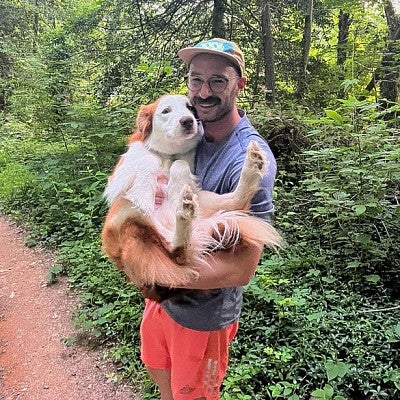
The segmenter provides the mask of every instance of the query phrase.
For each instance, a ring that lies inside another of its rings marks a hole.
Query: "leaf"
[[[358,204],[360,205],[355,205],[353,208],[354,212],[355,210],[356,215],[360,215],[364,214],[366,210],[366,206],[362,204]]]
[[[305,317],[310,321],[320,321],[323,316],[324,318],[325,312],[317,312],[310,314]]]
[[[400,337],[400,321],[396,326],[394,330],[395,334],[399,337]]]
[[[327,396],[328,399],[332,398],[332,397],[334,393],[333,387],[331,385],[327,384],[324,387],[324,391],[326,396]]]
[[[328,381],[330,381],[338,377],[343,378],[349,371],[349,365],[339,361],[337,363],[331,362],[333,361],[328,361],[325,365]]]
[[[325,277],[321,278],[321,280],[327,283],[332,283],[336,282],[337,279],[333,277]]]
[[[353,268],[355,269],[359,267],[360,265],[361,264],[357,261],[352,261],[354,262],[349,262],[347,265],[348,268]]]
[[[323,389],[318,389],[314,390],[311,394],[313,396],[319,399],[324,399],[325,397],[325,393]]]
[[[368,275],[364,276],[364,277],[367,282],[376,283],[380,281],[380,276],[375,274],[370,274],[372,275]]]
[[[333,110],[328,110],[330,109],[326,110],[325,111],[326,115],[330,118],[334,120],[336,122],[340,124],[344,121],[343,120],[342,116],[335,111]]]

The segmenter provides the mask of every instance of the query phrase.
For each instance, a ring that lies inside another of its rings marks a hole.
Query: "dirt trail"
[[[69,294],[65,280],[50,286],[45,285],[45,278],[49,267],[53,264],[52,255],[45,251],[27,248],[24,244],[23,233],[15,225],[0,216],[0,400],[139,400],[139,395],[133,393],[129,385],[121,383],[117,384],[106,378],[107,373],[112,372],[112,367],[102,359],[101,350],[92,350],[78,345],[68,346],[62,343],[62,339],[76,334],[71,323],[71,316],[76,304],[76,298]]]

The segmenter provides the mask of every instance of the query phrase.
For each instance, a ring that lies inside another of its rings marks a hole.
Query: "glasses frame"
[[[229,84],[229,82],[233,79],[229,79],[224,77],[212,77],[207,80],[204,80],[197,76],[186,75],[185,79],[186,85],[188,89],[192,91],[197,92],[201,90],[204,84],[207,84],[210,90],[214,93],[221,93],[225,91]],[[218,90],[213,89],[213,80],[220,80],[225,81],[224,89]],[[201,83],[201,85],[199,81],[197,85],[198,86],[197,88],[191,87],[190,81],[194,78],[202,82]]]

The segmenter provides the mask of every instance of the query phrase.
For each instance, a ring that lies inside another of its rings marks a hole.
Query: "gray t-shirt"
[[[221,194],[231,192],[236,188],[242,168],[248,143],[252,140],[258,141],[263,149],[269,161],[268,172],[262,179],[261,188],[252,201],[251,214],[261,218],[270,219],[273,212],[272,194],[276,170],[276,164],[275,159],[268,145],[251,124],[244,112],[240,110],[242,118],[230,136],[222,142],[216,143],[206,141],[204,136],[198,146],[196,152],[195,172],[198,178],[199,185],[205,190],[211,191]],[[165,300],[161,304],[168,314],[178,323],[185,327],[196,330],[207,331],[222,329],[239,319],[242,301],[243,287],[234,287],[203,291],[199,290],[191,290],[178,299]]]

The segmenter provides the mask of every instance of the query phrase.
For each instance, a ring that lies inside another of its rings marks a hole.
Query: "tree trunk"
[[[309,58],[309,54],[311,43],[312,22],[313,18],[313,0],[307,0],[307,8],[305,13],[304,22],[303,44],[302,49],[302,56],[299,71],[299,76],[297,89],[296,96],[298,99],[302,99],[304,95],[306,87],[306,79],[307,69]]]
[[[10,61],[8,55],[5,53],[0,51],[0,77],[4,82],[10,75]],[[0,86],[0,111],[4,111],[6,108],[6,91],[4,87]],[[1,36],[0,34],[0,38],[1,40]]]
[[[347,59],[347,47],[349,32],[351,21],[350,14],[344,13],[341,9],[339,13],[338,30],[337,57],[336,63],[339,69],[338,73],[338,77],[340,81],[344,80],[346,76],[345,71],[345,63]],[[338,95],[339,98],[343,98],[345,93],[343,89],[340,89]]]
[[[382,64],[384,75],[380,83],[380,97],[389,101],[390,102],[396,102],[398,98],[399,86],[398,88],[399,68],[399,63],[398,59],[400,51],[400,45],[399,41],[400,37],[400,18],[396,14],[392,4],[389,0],[385,8],[385,12],[388,25],[389,35],[389,39],[386,53],[382,60]]]
[[[400,51],[400,18],[396,13],[390,0],[385,7],[385,13],[388,26],[388,38],[385,53],[382,59],[381,66],[374,72],[370,82],[366,87],[366,90],[370,91],[376,87],[376,84],[379,80],[380,94],[380,98],[383,99],[382,105],[385,109],[392,103],[397,101],[399,94],[398,80],[399,76],[399,64],[398,60]]]
[[[35,41],[36,44],[38,42],[39,30],[39,14],[38,9],[39,4],[38,0],[35,0],[34,5],[35,5],[34,10],[34,22],[33,29]]]
[[[226,34],[225,26],[224,22],[225,6],[224,0],[214,0],[214,5],[212,17],[212,36],[215,37],[221,38],[225,38]]]
[[[262,41],[264,57],[265,85],[265,96],[266,104],[275,105],[275,75],[273,42],[271,25],[271,16],[270,5],[269,1],[262,0],[260,1],[261,13]]]
[[[347,59],[347,47],[349,32],[349,30],[351,23],[350,15],[348,13],[344,13],[341,9],[339,13],[338,32],[337,55],[337,64],[340,68],[340,79],[344,79],[345,75],[343,69],[344,64]]]

